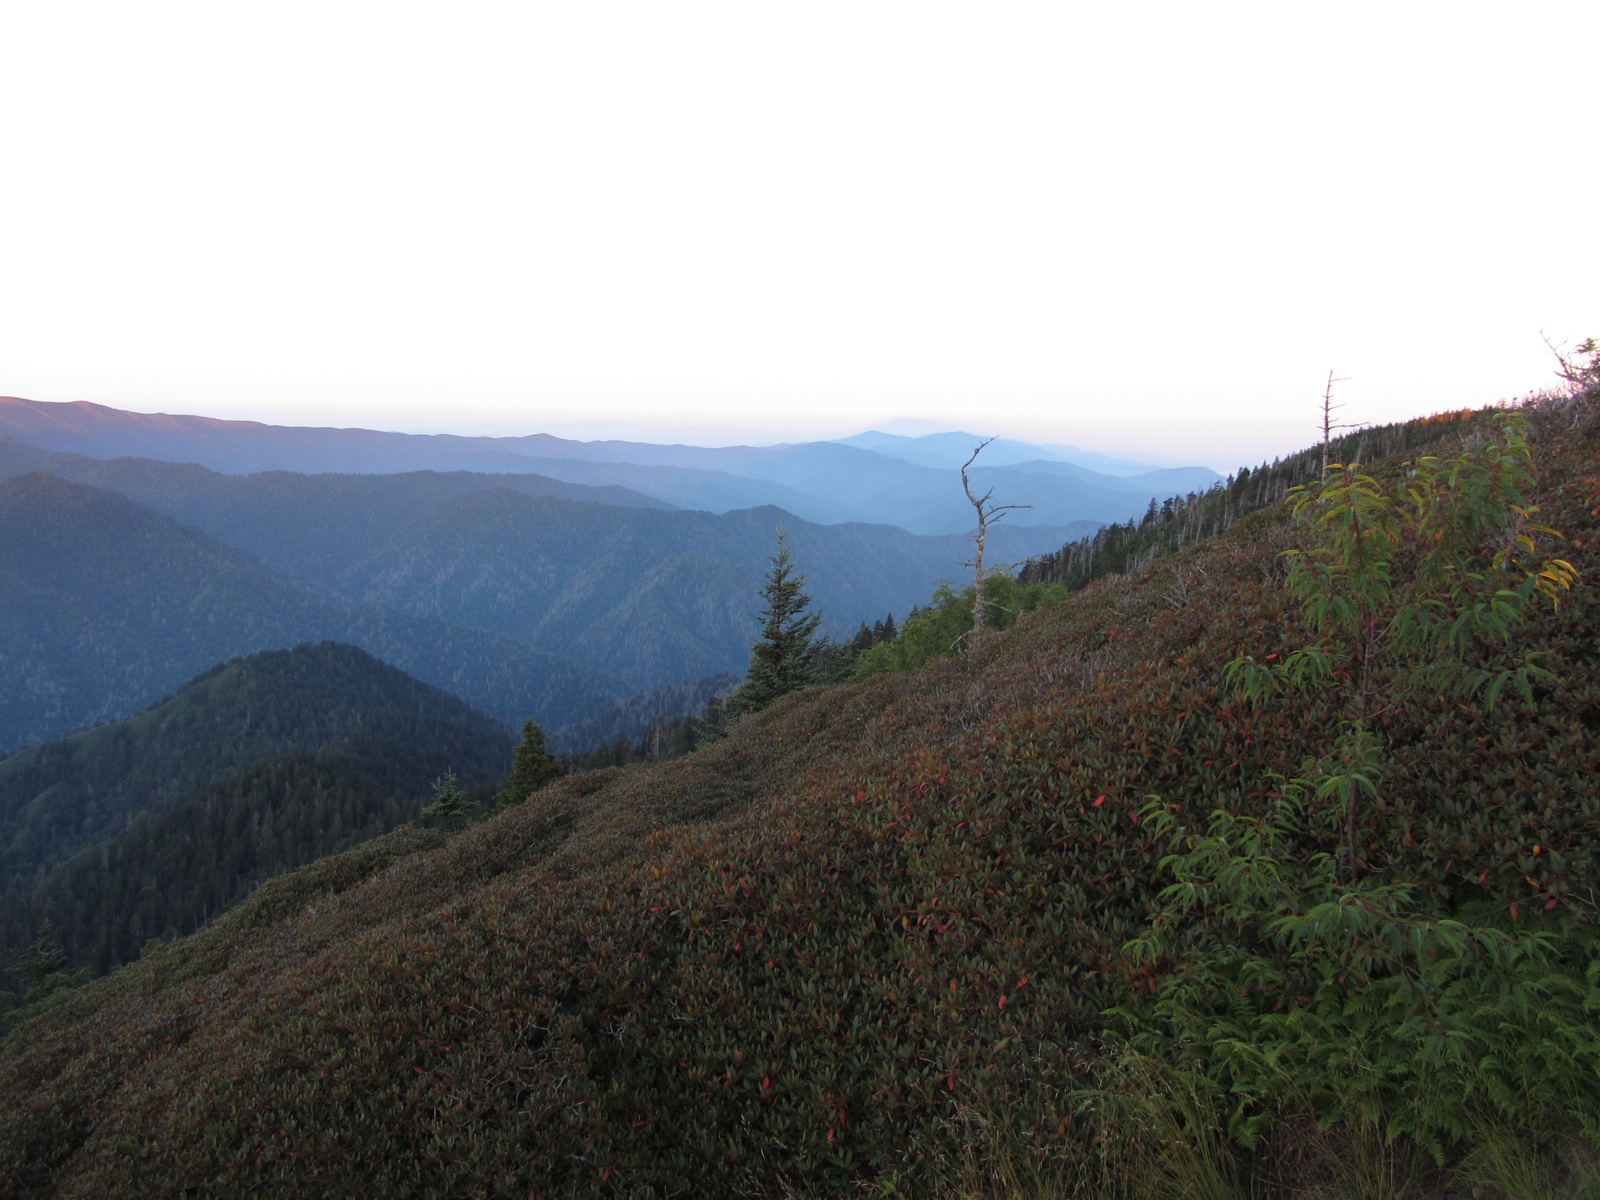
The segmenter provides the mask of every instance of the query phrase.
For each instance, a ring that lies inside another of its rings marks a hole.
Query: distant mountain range
[[[721,513],[740,508],[774,506],[816,523],[860,522],[890,524],[921,534],[966,533],[974,520],[954,472],[982,439],[959,432],[909,438],[875,431],[839,441],[769,446],[701,447],[618,441],[577,442],[541,433],[513,438],[404,434],[369,430],[284,427],[200,417],[135,414],[86,403],[59,404],[0,397],[0,433],[30,446],[102,459],[125,456],[198,464],[229,475],[281,470],[300,473],[387,474],[420,471],[532,474],[593,487],[621,488],[675,507]],[[1062,526],[1084,521],[1107,523],[1141,515],[1150,501],[1209,487],[1219,476],[1204,467],[1158,469],[1061,447],[997,440],[984,449],[973,478],[1009,504],[1030,505],[1007,518],[1013,526]]]
[[[215,476],[188,490],[166,486],[161,475],[174,470],[192,484],[197,468],[122,462],[123,479],[192,525],[109,491],[38,472],[0,480],[0,752],[135,712],[210,664],[241,654],[325,638],[350,642],[514,726],[530,715],[553,733],[639,692],[744,668],[758,628],[760,586],[775,527],[786,526],[791,551],[810,574],[809,590],[836,635],[925,601],[939,579],[960,577],[965,538],[922,538],[888,526],[813,526],[772,508],[720,514],[602,506],[499,488],[453,495],[429,476],[246,478]],[[1009,532],[999,527],[992,555],[1003,556]],[[13,446],[0,445],[1,478]]]
[[[714,448],[532,437],[474,438],[282,427],[0,398],[0,753],[139,711],[206,667],[238,655],[327,639],[353,644],[515,728],[532,716],[563,749],[604,728],[628,734],[641,714],[725,687],[718,677],[742,674],[759,627],[759,588],[780,527],[828,632],[836,638],[927,601],[938,581],[962,578],[974,518],[956,473],[979,440],[961,432],[911,438],[875,432],[838,442]],[[1031,504],[990,529],[986,562],[999,567],[1053,551],[1111,521],[1140,515],[1156,497],[1208,486],[1216,477],[1207,469],[1155,470],[1104,460],[1093,471],[1051,448],[1000,439],[987,444],[971,477],[1004,504]]]

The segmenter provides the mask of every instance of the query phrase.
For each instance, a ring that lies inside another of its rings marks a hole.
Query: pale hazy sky
[[[0,394],[269,421],[469,432],[598,432],[605,422],[742,428],[751,439],[838,435],[901,420],[1230,466],[1309,443],[1323,377],[1336,367],[1348,419],[1380,421],[1517,395],[1550,379],[1541,330],[1560,342],[1600,333],[1595,47],[1600,44],[1600,3],[1231,4],[739,2],[442,4],[0,3]]]

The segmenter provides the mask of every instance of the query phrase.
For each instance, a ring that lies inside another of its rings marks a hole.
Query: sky
[[[59,2],[0,12],[0,394],[257,421],[421,431],[755,442],[953,428],[1226,469],[1310,444],[1330,369],[1345,421],[1375,423],[1514,397],[1553,382],[1547,345],[1600,334],[1593,48],[1600,43],[1600,4],[1576,3],[1117,4],[875,1],[470,4]]]

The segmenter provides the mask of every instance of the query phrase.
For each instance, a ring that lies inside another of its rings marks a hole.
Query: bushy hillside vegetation
[[[348,646],[326,643],[244,657],[215,667],[138,716],[27,749],[0,762],[0,964],[33,941],[40,922],[51,919],[71,963],[101,972],[137,957],[148,938],[187,934],[240,899],[262,880],[377,835],[417,816],[434,778],[453,770],[466,787],[486,785],[506,770],[511,758],[510,739],[501,726],[450,696]]]
[[[1501,616],[1509,641],[1463,640],[1464,679],[1491,678],[1537,652],[1541,670],[1497,698],[1395,665],[1382,710],[1361,715],[1382,773],[1348,833],[1346,796],[1319,792],[1317,771],[1351,725],[1347,679],[1252,704],[1227,666],[1244,658],[1269,673],[1319,637],[1279,552],[1317,546],[1318,530],[1279,504],[1132,577],[1106,578],[984,640],[974,654],[785,697],[695,754],[672,762],[570,777],[443,844],[407,829],[274,882],[206,930],[114,974],[11,1033],[0,1048],[0,1171],[15,1194],[806,1195],[925,1195],[972,1183],[1102,1195],[1416,1194],[1459,1166],[1502,1195],[1548,1166],[1547,1192],[1572,1183],[1600,1109],[1594,888],[1600,839],[1599,427],[1593,395],[1533,411],[1535,521],[1466,528],[1484,552],[1461,568],[1479,582],[1508,538],[1545,523],[1565,533],[1562,554],[1589,580],[1554,606],[1539,597]],[[1440,455],[1494,444],[1486,416],[1445,427]],[[1372,485],[1390,495],[1404,473],[1390,461]],[[1392,566],[1403,586],[1423,547]],[[1306,905],[1279,913],[1252,900]]]

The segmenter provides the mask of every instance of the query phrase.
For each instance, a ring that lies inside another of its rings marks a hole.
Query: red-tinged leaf
[[[761,1088],[765,1090],[769,1089],[771,1081],[769,1076],[764,1076],[761,1082]]]
[[[953,1073],[947,1073],[946,1079],[947,1089],[951,1091],[954,1091]]]
[[[1101,807],[1107,798],[1106,794],[1101,794],[1098,798],[1093,801],[1092,807],[1098,808]]]
[[[1557,906],[1558,902],[1556,898],[1551,898],[1546,902],[1545,907],[1547,911]]]
[[[1514,922],[1519,919],[1519,913],[1518,906],[1514,903],[1510,905],[1509,911],[1511,917]]]
[[[1486,884],[1487,872],[1480,872],[1477,881],[1480,885]]]
[[[1006,1003],[1006,997],[1002,994],[999,998],[997,1007],[1003,1009]]]

